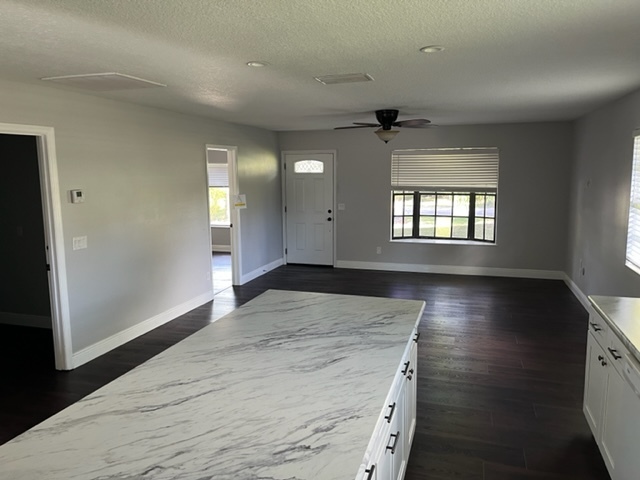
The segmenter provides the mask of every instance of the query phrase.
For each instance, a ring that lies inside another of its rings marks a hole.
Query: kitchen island
[[[415,422],[416,327],[425,304],[419,301],[271,290],[170,348],[63,411],[0,447],[0,476],[3,480],[214,479],[268,479],[311,480],[365,479],[402,478],[404,466],[396,467],[387,458],[401,451],[405,468]]]

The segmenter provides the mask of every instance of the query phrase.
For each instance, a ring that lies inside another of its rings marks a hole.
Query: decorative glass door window
[[[314,160],[302,160],[294,162],[294,173],[324,173],[324,163],[320,161]]]

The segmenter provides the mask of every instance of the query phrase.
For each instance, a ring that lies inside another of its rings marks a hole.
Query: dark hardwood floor
[[[241,287],[229,288],[216,295],[215,300],[71,372],[54,371],[50,331],[0,326],[0,358],[4,367],[0,400],[0,445],[128,371],[269,288],[390,297],[425,300],[427,304],[420,326],[419,360],[418,425],[405,480],[445,479],[526,480],[543,479],[610,479],[582,413],[587,313],[562,281],[401,273],[295,266],[283,266]]]

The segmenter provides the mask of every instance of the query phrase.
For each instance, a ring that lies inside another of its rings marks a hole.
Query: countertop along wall
[[[337,203],[344,203],[347,209],[337,212],[338,225],[337,254],[338,264],[368,266],[383,269],[412,269],[423,271],[435,265],[434,271],[493,274],[507,273],[504,269],[516,269],[522,275],[560,277],[565,265],[568,209],[573,127],[570,122],[438,127],[431,129],[402,129],[395,139],[385,145],[373,133],[373,129],[279,132],[279,138],[282,151],[337,149]],[[497,245],[463,245],[390,242],[390,170],[391,152],[395,149],[496,146],[500,149],[497,238]],[[382,247],[382,254],[376,254],[376,246]]]
[[[0,123],[22,124],[54,127],[61,196],[70,307],[72,348],[75,353],[151,318],[207,295],[211,291],[209,229],[206,187],[205,144],[238,145],[238,167],[240,191],[246,194],[249,208],[241,212],[243,274],[278,260],[282,256],[280,199],[279,152],[275,133],[260,129],[240,126],[102,98],[64,89],[0,81]],[[84,204],[71,204],[67,197],[70,189],[83,189],[86,199]],[[72,237],[88,236],[88,249],[72,251]]]
[[[576,121],[575,154],[572,176],[570,230],[566,270],[567,274],[585,295],[640,296],[640,276],[625,266],[627,227],[633,153],[633,131],[640,128],[640,90],[606,105]],[[581,273],[583,267],[586,273]]]

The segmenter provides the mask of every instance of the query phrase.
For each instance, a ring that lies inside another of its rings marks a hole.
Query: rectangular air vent
[[[166,85],[132,76],[113,72],[99,73],[61,76],[40,78],[41,80],[53,82],[69,86],[95,91],[107,91],[159,87],[166,87]]]
[[[352,73],[350,74],[332,75],[318,76],[320,77],[313,77],[322,84],[329,85],[347,83],[352,83],[373,81],[374,79],[369,74],[357,73]]]

